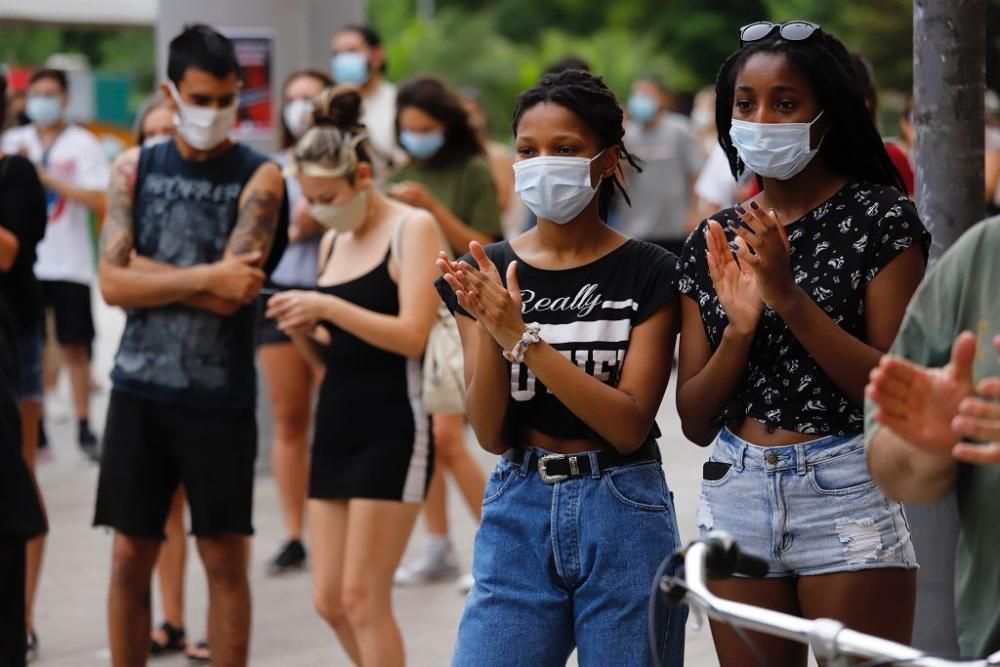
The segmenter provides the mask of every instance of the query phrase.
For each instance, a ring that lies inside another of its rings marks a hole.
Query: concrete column
[[[985,0],[914,0],[914,100],[916,135],[916,196],[920,216],[933,236],[932,263],[969,228],[984,217],[983,95],[985,71]],[[959,521],[954,493],[940,503],[929,507],[907,507],[919,564],[915,646],[938,654],[957,655],[954,608],[954,570]]]

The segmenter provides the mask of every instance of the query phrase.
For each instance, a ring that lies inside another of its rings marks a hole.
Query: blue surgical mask
[[[63,113],[61,101],[57,96],[49,96],[35,95],[28,97],[26,108],[26,114],[33,124],[43,128],[47,128],[57,124],[61,120]]]
[[[444,133],[440,131],[418,132],[404,130],[400,132],[400,145],[413,157],[419,159],[428,159],[437,153],[444,146]]]
[[[655,117],[659,110],[659,104],[651,97],[642,93],[635,93],[628,99],[628,112],[631,119],[641,123],[646,123]]]
[[[339,84],[348,84],[359,86],[366,84],[370,76],[370,68],[367,56],[361,53],[353,52],[341,52],[331,57],[331,72],[334,80]]]

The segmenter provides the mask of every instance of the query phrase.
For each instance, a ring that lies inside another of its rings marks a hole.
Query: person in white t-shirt
[[[748,198],[753,174],[746,169],[738,182],[733,176],[726,155],[721,146],[716,145],[702,169],[694,185],[695,205],[692,216],[690,218],[689,231],[715,212],[729,207]]]
[[[382,183],[392,168],[399,166],[407,161],[407,155],[397,143],[395,126],[396,112],[396,87],[384,78],[387,65],[381,38],[371,27],[363,25],[349,25],[341,28],[333,34],[331,41],[331,75],[337,84],[350,84],[360,87],[363,99],[361,122],[368,130],[369,139],[377,154],[374,158],[377,179]]]
[[[97,440],[89,425],[90,349],[95,334],[91,306],[90,285],[95,277],[95,261],[90,230],[90,213],[101,211],[109,178],[109,169],[104,150],[95,136],[77,125],[67,122],[65,115],[68,102],[68,87],[65,72],[53,69],[39,69],[30,79],[26,112],[32,124],[9,130],[2,138],[4,152],[23,155],[34,162],[48,198],[48,227],[43,241],[38,245],[35,272],[42,285],[46,307],[54,310],[57,340],[70,377],[76,413],[79,421],[78,439],[80,447],[93,460],[97,459]]]

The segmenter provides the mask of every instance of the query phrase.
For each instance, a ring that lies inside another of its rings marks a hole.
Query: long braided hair
[[[522,93],[517,100],[513,117],[513,135],[517,136],[519,122],[524,113],[538,104],[549,102],[565,107],[576,115],[598,136],[602,150],[614,146],[619,147],[623,159],[634,168],[641,172],[638,160],[631,155],[624,143],[623,111],[614,94],[607,86],[602,78],[587,71],[571,69],[543,76],[535,86]],[[600,218],[606,221],[615,192],[619,191],[627,203],[631,204],[624,185],[621,163],[611,178],[603,180],[598,193]]]
[[[819,151],[831,169],[849,178],[895,187],[905,193],[906,187],[885,149],[883,140],[865,103],[865,97],[849,52],[842,42],[828,32],[819,31],[808,39],[801,41],[788,41],[776,35],[747,44],[729,56],[721,66],[716,82],[716,122],[719,142],[726,154],[733,174],[738,179],[746,167],[738,155],[729,135],[734,104],[736,79],[751,56],[762,53],[781,54],[804,72],[811,82],[829,128]]]

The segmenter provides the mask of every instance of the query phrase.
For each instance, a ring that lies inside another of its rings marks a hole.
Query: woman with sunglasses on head
[[[923,274],[930,241],[872,122],[847,51],[839,40],[813,24],[799,21],[778,25],[760,22],[741,29],[741,48],[725,61],[718,76],[716,122],[735,177],[749,169],[759,177],[763,190],[750,201],[715,214],[692,234],[679,261],[682,325],[677,403],[686,437],[700,445],[716,444],[704,471],[698,522],[701,531],[728,530],[746,552],[768,559],[771,568],[766,580],[730,579],[712,585],[718,595],[808,617],[832,617],[860,631],[904,642],[910,639],[914,603],[916,562],[902,506],[885,498],[868,473],[863,445],[863,394],[869,373],[893,341],[908,302]],[[806,648],[777,638],[750,633],[771,664],[806,665]],[[747,648],[730,628],[713,622],[713,635],[723,666],[746,664]]]
[[[625,196],[619,176],[621,159],[633,162],[623,143],[623,111],[601,78],[577,69],[549,75],[519,97],[514,116],[516,191],[539,220],[537,227],[510,241],[490,245],[470,244],[471,253],[455,263],[440,257],[439,293],[456,315],[464,349],[468,416],[483,449],[502,456],[487,483],[473,566],[474,586],[466,603],[452,664],[463,667],[548,667],[564,664],[575,646],[581,666],[647,667],[654,659],[649,640],[648,598],[658,564],[680,544],[673,507],[661,465],[654,419],[669,379],[678,313],[674,284],[676,257],[657,246],[625,237],[604,223],[617,189]],[[685,611],[675,608],[655,618],[656,664],[682,665]]]
[[[297,176],[313,217],[329,229],[321,243],[317,289],[282,291],[269,299],[266,312],[314,364],[325,369],[318,400],[310,470],[308,511],[316,609],[338,635],[342,647],[354,664],[366,666],[403,665],[403,642],[392,612],[392,579],[426,494],[434,459],[429,419],[421,408],[421,360],[438,306],[433,287],[434,257],[442,245],[434,220],[426,213],[385,197],[377,191],[366,129],[359,122],[362,95],[354,86],[340,86],[324,91],[317,100],[313,127],[297,142],[289,168]]]

